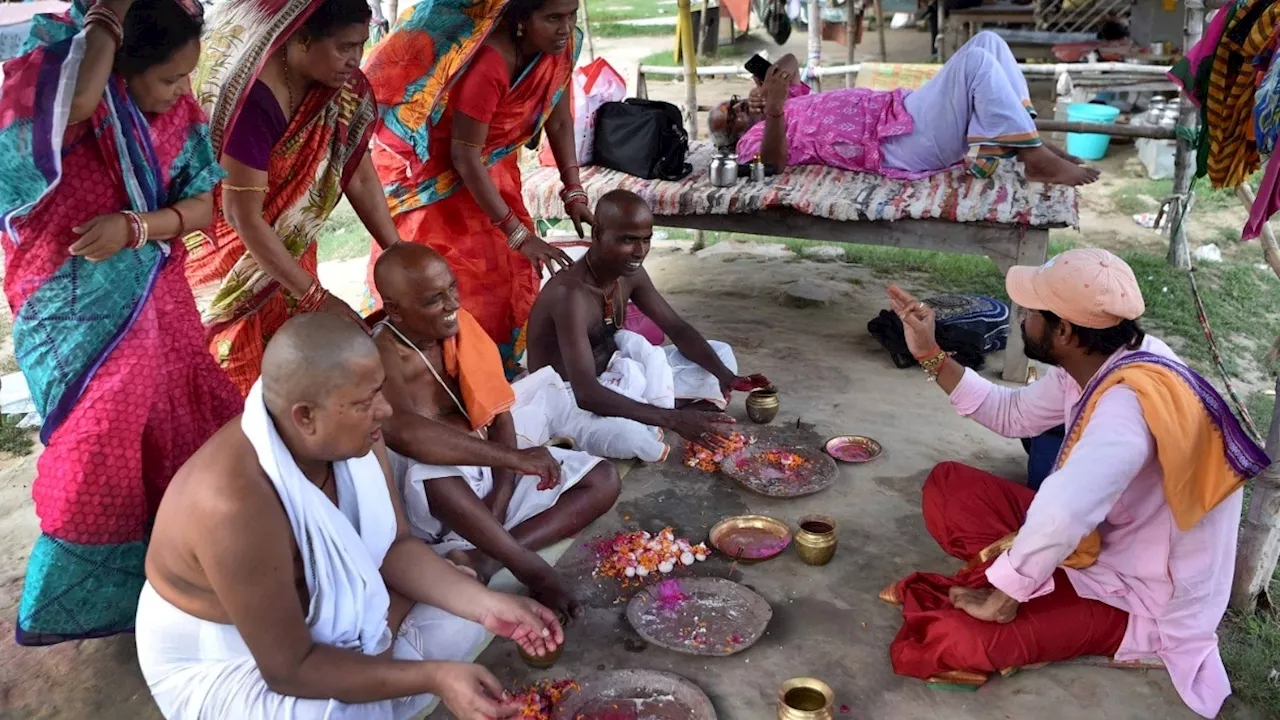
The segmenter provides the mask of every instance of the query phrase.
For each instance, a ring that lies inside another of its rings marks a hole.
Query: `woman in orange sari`
[[[212,353],[243,394],[258,379],[265,343],[293,314],[320,310],[360,320],[349,306],[326,292],[318,281],[316,239],[320,228],[344,194],[377,243],[385,246],[399,240],[367,149],[377,115],[369,85],[359,67],[373,15],[366,0],[224,0],[211,10],[208,36],[197,77],[198,97],[209,115],[212,140],[227,176],[217,197],[215,224],[210,231],[188,238],[187,274],[201,310]]]
[[[515,374],[524,346],[523,330],[538,289],[540,270],[545,265],[555,272],[571,263],[567,255],[538,237],[524,205],[516,151],[545,129],[564,183],[567,211],[581,236],[583,223],[593,221],[579,178],[567,87],[580,49],[580,34],[575,25],[578,0],[442,0],[415,5],[371,54],[366,69],[379,105],[386,106],[371,152],[401,239],[429,245],[445,257],[457,277],[460,301],[499,346],[509,378]],[[369,311],[378,306],[371,275],[379,250],[374,246],[369,266]]]

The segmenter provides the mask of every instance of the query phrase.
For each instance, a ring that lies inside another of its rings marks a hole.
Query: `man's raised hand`
[[[918,300],[912,295],[895,284],[889,284],[888,293],[892,310],[902,320],[905,340],[909,350],[918,360],[938,351],[936,336],[936,316],[932,307]]]

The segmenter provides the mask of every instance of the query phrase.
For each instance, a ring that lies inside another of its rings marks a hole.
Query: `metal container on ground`
[[[802,677],[789,680],[781,685],[778,692],[777,720],[833,720],[834,692],[825,682],[814,678]]]
[[[746,400],[746,406],[748,417],[754,422],[760,424],[766,424],[770,422],[777,416],[779,409],[779,402],[777,390],[767,388],[754,390],[749,393]]]
[[[836,523],[831,517],[822,515],[808,515],[800,519],[799,528],[793,535],[793,543],[801,560],[807,564],[816,566],[825,565],[830,561],[837,548]]]

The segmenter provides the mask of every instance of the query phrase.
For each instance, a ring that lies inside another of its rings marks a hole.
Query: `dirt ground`
[[[792,555],[740,570],[741,578],[771,602],[776,614],[769,634],[759,646],[731,659],[704,662],[651,648],[635,655],[612,590],[590,580],[583,549],[575,547],[558,563],[577,582],[591,609],[588,621],[571,630],[569,650],[557,672],[585,673],[603,665],[672,669],[704,686],[725,718],[745,720],[770,716],[773,688],[789,677],[812,673],[827,680],[856,718],[1018,718],[1042,715],[1046,707],[1059,708],[1054,718],[1190,718],[1163,673],[1070,666],[1053,667],[1000,680],[972,695],[929,692],[918,682],[892,676],[884,653],[899,624],[899,613],[875,600],[879,588],[916,568],[944,571],[955,565],[930,540],[919,517],[919,485],[930,467],[942,460],[961,460],[1015,479],[1025,473],[1022,449],[953,414],[941,393],[916,372],[897,370],[865,331],[865,323],[881,309],[884,280],[854,265],[778,259],[778,247],[721,244],[693,256],[681,247],[656,248],[647,265],[674,306],[708,335],[733,344],[744,370],[765,373],[782,387],[782,411],[774,426],[814,425],[815,437],[864,432],[883,442],[886,454],[870,466],[844,468],[837,486],[815,497],[786,502],[760,499],[725,483],[673,465],[639,467],[628,476],[622,501],[582,535],[583,540],[626,525],[674,523],[692,538],[721,516],[749,511],[770,513],[790,522],[818,509],[838,520],[842,548],[826,568],[805,567]],[[137,670],[131,636],[38,649],[0,643],[0,717],[140,719],[158,717]],[[29,498],[33,457],[0,467],[0,630],[10,638],[26,552],[38,529]],[[804,277],[832,290],[829,306],[801,310],[778,303],[784,287]],[[481,659],[509,680],[528,678],[507,643],[494,644]],[[347,277],[343,295],[358,289],[360,260],[325,268],[326,278]],[[997,376],[1001,360],[995,355],[986,372]],[[726,568],[708,565],[700,571],[724,572]]]
[[[588,598],[589,618],[570,631],[567,654],[553,675],[622,666],[675,670],[706,689],[724,719],[749,720],[772,717],[775,687],[790,676],[815,675],[829,681],[852,718],[1191,718],[1163,673],[1062,665],[998,680],[973,695],[934,692],[890,672],[885,651],[899,624],[899,613],[875,600],[878,589],[914,569],[951,570],[955,563],[936,548],[919,518],[919,488],[928,469],[941,460],[961,460],[1015,479],[1023,475],[1025,458],[1017,442],[1004,440],[953,414],[941,393],[916,372],[896,370],[864,329],[882,307],[884,280],[855,265],[790,260],[773,249],[722,244],[694,256],[681,247],[656,248],[648,267],[673,305],[711,337],[733,344],[743,370],[765,373],[782,388],[782,411],[775,426],[812,425],[814,439],[845,433],[868,433],[884,443],[885,455],[868,467],[845,467],[836,486],[812,498],[784,502],[766,500],[677,466],[641,466],[627,477],[622,501],[583,534],[582,540],[629,525],[672,523],[694,538],[719,516],[747,511],[771,513],[789,522],[817,509],[836,517],[842,548],[827,568],[807,568],[791,554],[763,564],[740,568],[736,577],[768,598],[776,613],[769,633],[758,647],[732,658],[707,662],[651,648],[635,653],[613,590],[590,580],[584,551],[576,546],[559,563]],[[33,650],[0,640],[0,718],[91,718],[141,720],[159,717],[137,669],[132,635]],[[0,637],[11,637],[26,556],[39,528],[29,496],[37,455],[0,460]],[[1081,211],[1083,235],[1097,245],[1157,247],[1167,241],[1113,211],[1102,184],[1082,192]],[[639,58],[668,45],[665,39],[596,40],[596,46],[630,81]],[[825,307],[798,310],[778,303],[784,286],[804,277],[831,289],[832,301]],[[358,299],[364,259],[322,265],[322,280],[346,299]],[[509,644],[497,643],[481,659],[508,681],[529,679]],[[928,39],[921,32],[889,32],[891,60],[920,59]],[[741,90],[741,82],[715,81],[698,87],[702,103]],[[1231,214],[1197,218],[1192,228],[1207,238],[1217,224],[1241,222]],[[679,85],[652,83],[650,96],[682,102]],[[1125,183],[1123,159],[1107,162],[1108,183]],[[1257,715],[1232,703],[1229,717],[1250,718]],[[803,34],[786,48],[804,57]],[[1001,360],[994,355],[986,373],[998,377]],[[827,45],[827,57],[843,57],[843,47]],[[724,565],[707,565],[702,572],[726,572]],[[875,48],[874,34],[868,34],[867,50]],[[740,401],[731,411],[742,418]]]

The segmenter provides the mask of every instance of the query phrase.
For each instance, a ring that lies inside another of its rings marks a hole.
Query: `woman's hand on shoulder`
[[[540,276],[544,266],[550,269],[553,275],[569,267],[574,261],[562,250],[554,246],[535,234],[531,233],[520,247],[519,252],[532,262]]]
[[[568,205],[566,212],[573,224],[579,238],[585,238],[585,234],[583,228],[584,224],[594,226],[595,222],[594,216],[589,206],[586,202],[575,202]]]

